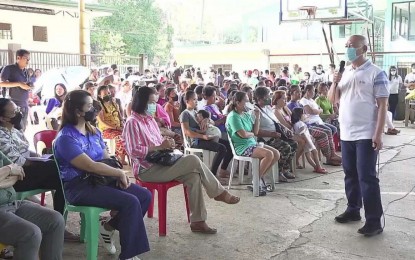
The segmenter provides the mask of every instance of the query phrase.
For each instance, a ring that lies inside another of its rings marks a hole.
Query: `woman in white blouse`
[[[389,110],[392,114],[393,118],[395,117],[395,113],[398,102],[399,90],[402,86],[403,85],[403,81],[400,75],[397,74],[397,69],[395,66],[391,66],[389,70],[390,91],[389,101],[388,99]]]

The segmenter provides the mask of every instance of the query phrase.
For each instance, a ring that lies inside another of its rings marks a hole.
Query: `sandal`
[[[326,174],[327,172],[327,170],[323,168],[319,167],[321,168],[315,168],[313,172],[315,173]]]
[[[217,201],[221,201],[227,204],[235,204],[239,203],[240,199],[240,198],[231,194],[227,191],[224,191],[219,195],[214,198]]]
[[[64,241],[67,242],[81,242],[80,239],[80,235],[75,234],[69,231],[65,230],[64,235]]]
[[[341,166],[342,164],[341,162],[332,160],[330,160],[325,163],[324,164],[324,165],[337,166]]]

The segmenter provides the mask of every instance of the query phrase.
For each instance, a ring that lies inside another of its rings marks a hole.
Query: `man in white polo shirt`
[[[408,90],[412,90],[415,89],[415,64],[414,62],[411,66],[411,71],[406,76],[404,82],[405,88],[406,86]]]
[[[360,35],[352,35],[346,43],[346,59],[352,63],[346,68],[343,74],[335,73],[332,86],[329,92],[329,97],[332,102],[340,105],[339,114],[340,131],[342,143],[342,162],[345,174],[345,189],[348,202],[348,206],[345,212],[334,219],[341,224],[353,221],[360,221],[360,210],[363,200],[366,222],[364,226],[358,230],[358,233],[368,236],[376,235],[382,232],[381,217],[383,213],[379,184],[379,180],[377,176],[376,167],[379,151],[382,147],[382,137],[389,94],[389,83],[386,73],[366,58],[368,43],[365,37]]]

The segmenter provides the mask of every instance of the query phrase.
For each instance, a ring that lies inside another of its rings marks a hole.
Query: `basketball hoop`
[[[315,19],[315,17],[317,10],[318,7],[316,6],[302,6],[298,8],[299,12],[300,12],[303,19],[301,22],[301,26],[304,27],[302,28],[309,27],[312,23],[311,19]]]
[[[299,10],[305,12],[303,11],[307,12],[307,18],[310,19],[315,19],[315,17],[317,10],[317,6],[302,6],[298,8]]]

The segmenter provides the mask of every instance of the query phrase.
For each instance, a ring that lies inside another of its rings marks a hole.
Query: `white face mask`
[[[322,73],[322,69],[317,69],[316,72],[317,73],[319,74]]]
[[[396,71],[391,71],[391,75],[395,76],[396,75]]]

